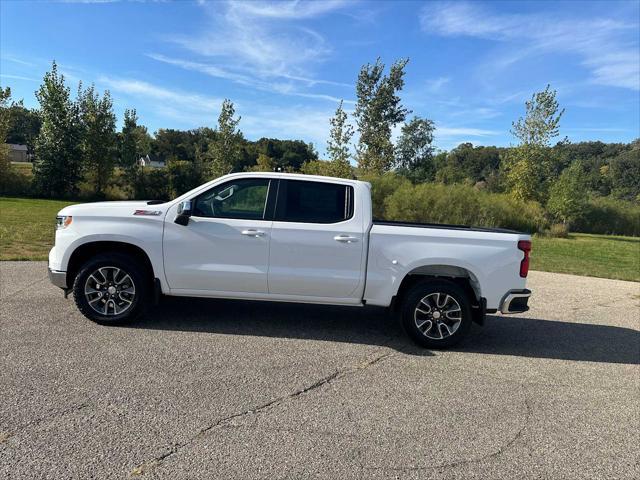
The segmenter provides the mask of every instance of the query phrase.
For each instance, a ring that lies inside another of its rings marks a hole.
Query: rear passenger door
[[[268,282],[269,293],[273,294],[341,299],[360,297],[363,281],[363,253],[364,237],[361,215],[356,215],[353,186],[348,184],[280,179],[271,237]]]

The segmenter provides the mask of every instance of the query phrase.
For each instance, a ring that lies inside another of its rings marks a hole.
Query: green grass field
[[[534,236],[531,269],[538,270],[625,280],[640,281],[640,238],[629,237],[578,234],[572,234],[566,239]],[[0,260],[46,260],[53,241],[55,218],[58,211],[73,202],[48,200],[0,197]]]
[[[0,260],[46,260],[54,239],[56,213],[73,202],[52,200],[0,197]]]
[[[570,234],[567,239],[535,236],[533,240],[533,248],[531,256],[531,269],[546,271],[624,280],[640,281],[640,237],[630,237],[582,234]]]

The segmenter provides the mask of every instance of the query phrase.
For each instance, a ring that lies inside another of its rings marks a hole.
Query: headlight
[[[72,222],[72,216],[57,216],[56,219],[56,229],[63,229],[68,227]]]

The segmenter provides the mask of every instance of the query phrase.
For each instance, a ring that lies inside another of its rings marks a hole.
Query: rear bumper
[[[531,291],[527,289],[521,290],[513,290],[508,292],[502,300],[500,306],[500,310],[502,314],[522,313],[529,310],[528,304],[528,300],[531,295]]]
[[[48,270],[49,274],[49,278],[52,284],[56,286],[64,289],[68,289],[66,278],[66,272],[61,271],[53,270],[49,268]]]

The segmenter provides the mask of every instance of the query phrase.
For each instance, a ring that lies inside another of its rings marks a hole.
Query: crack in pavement
[[[181,443],[177,443],[170,447],[168,451],[150,460],[144,462],[131,471],[130,476],[134,477],[143,475],[151,471],[167,458],[177,453],[182,449],[199,440],[213,429],[227,425],[235,419],[250,415],[262,413],[283,403],[301,396],[339,379],[366,369],[394,355],[396,353],[387,351],[387,353],[379,354],[372,359],[368,360],[337,370],[331,374],[321,378],[312,384],[308,386],[260,405],[222,418],[213,423],[202,428],[192,437],[186,441]]]
[[[477,458],[470,458],[443,464],[409,467],[367,467],[365,464],[360,467],[365,470],[409,471],[432,470],[445,470],[463,465],[474,464],[498,457],[513,447],[517,441],[521,438],[531,419],[532,413],[532,408],[527,394],[525,390],[525,385],[521,384],[522,391],[524,399],[525,417],[520,427],[513,437],[494,451]]]

